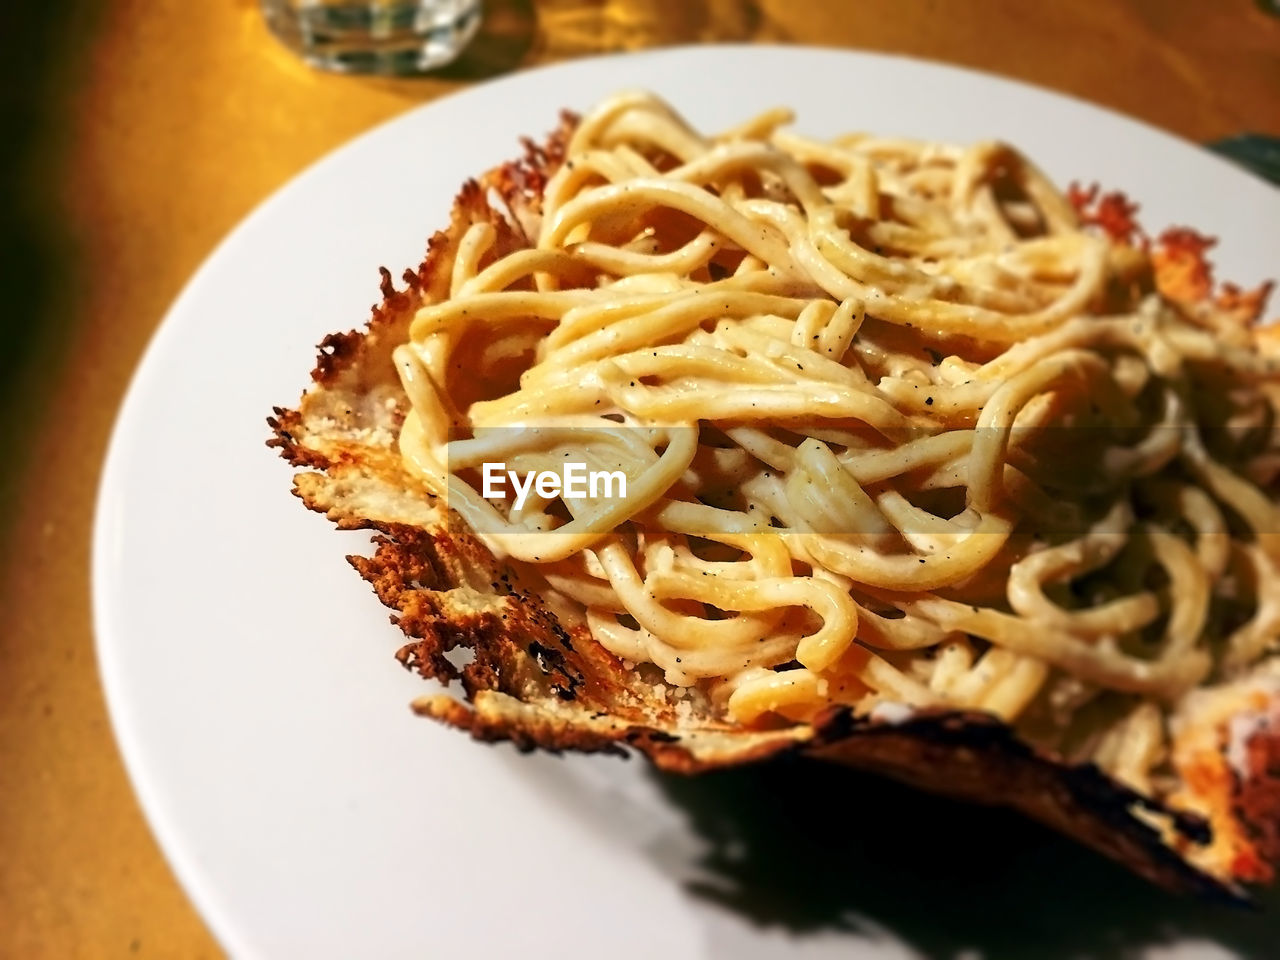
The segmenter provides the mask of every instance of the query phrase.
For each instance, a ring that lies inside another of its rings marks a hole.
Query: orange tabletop
[[[9,4],[0,31],[11,79],[1,81],[0,105],[15,111],[8,126],[12,201],[0,209],[7,342],[0,358],[6,416],[0,418],[4,450],[0,629],[0,957],[205,957],[221,953],[172,877],[139,812],[112,738],[93,657],[89,599],[89,538],[96,485],[113,418],[132,369],[170,301],[216,242],[261,199],[321,154],[382,119],[503,72],[586,53],[692,41],[751,40],[849,46],[906,53],[990,70],[1089,98],[1199,141],[1250,129],[1280,135],[1280,23],[1249,0],[1162,0],[948,3],[924,0],[489,0],[485,30],[464,60],[432,78],[393,80],[320,75],[303,66],[269,37],[253,0],[63,0],[41,4]]]

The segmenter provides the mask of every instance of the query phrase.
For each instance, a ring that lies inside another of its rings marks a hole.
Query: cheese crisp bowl
[[[561,124],[545,143],[465,184],[421,266],[398,287],[384,274],[383,302],[364,331],[328,336],[300,408],[275,410],[271,443],[297,468],[297,495],[341,526],[377,530],[373,555],[351,557],[407,638],[398,659],[429,679],[461,681],[466,700],[427,694],[414,709],[486,739],[556,750],[638,748],[662,768],[689,773],[797,752],[886,773],[936,791],[1014,806],[1172,888],[1235,897],[1245,882],[1269,880],[1279,838],[1272,763],[1280,661],[1272,653],[1280,623],[1276,408],[1280,378],[1270,329],[1257,324],[1270,289],[1214,288],[1202,237],[1186,228],[1148,239],[1123,195],[1054,188],[1028,158],[998,141],[962,146],[854,134],[820,142],[784,131],[792,113],[774,109],[716,136],[702,135],[657,96],[627,92]],[[462,647],[474,658],[459,670],[450,655]]]

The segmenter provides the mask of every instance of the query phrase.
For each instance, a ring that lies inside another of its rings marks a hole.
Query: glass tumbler
[[[393,74],[421,73],[447,64],[457,57],[473,37],[480,23],[482,0],[261,0],[265,17],[272,32],[311,65],[346,72]]]

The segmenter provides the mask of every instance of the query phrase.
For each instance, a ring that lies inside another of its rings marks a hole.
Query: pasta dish
[[[495,227],[472,225],[452,265],[449,298],[421,309],[394,357],[412,406],[399,441],[407,464],[501,557],[536,567],[558,608],[584,618],[594,639],[621,661],[655,665],[673,687],[697,687],[733,721],[806,720],[831,703],[941,705],[988,711],[1144,790],[1167,754],[1166,710],[1192,687],[1255,665],[1280,632],[1277,513],[1266,491],[1280,462],[1273,429],[1276,363],[1253,349],[1253,331],[1216,305],[1180,306],[1154,292],[1141,252],[1080,226],[1076,210],[1025,157],[998,143],[965,148],[854,136],[821,143],[779,130],[791,114],[775,110],[714,138],[700,135],[654,96],[617,96],[580,122],[548,187],[536,245],[494,257]],[[574,459],[622,466],[631,482],[626,499],[533,498],[520,509],[481,498],[475,468],[497,455],[530,471]]]
[[[462,681],[467,700],[425,695],[414,709],[488,738],[556,749],[640,748],[664,767],[691,772],[796,751],[888,772],[928,787],[1008,803],[1075,835],[1170,887],[1218,891],[1271,876],[1266,861],[1280,856],[1280,737],[1280,690],[1279,337],[1259,320],[1268,292],[1215,284],[1204,252],[1211,241],[1186,228],[1148,237],[1123,195],[1056,187],[1025,155],[1000,142],[959,145],[855,134],[820,141],[788,131],[792,112],[776,108],[716,135],[703,134],[651,93],[615,95],[512,162],[466,185],[422,265],[399,290],[384,269],[383,298],[365,332],[329,336],[299,410],[275,410],[272,441],[297,468],[296,492],[343,527],[374,530],[374,555],[351,557],[409,639],[396,656],[428,678]]]

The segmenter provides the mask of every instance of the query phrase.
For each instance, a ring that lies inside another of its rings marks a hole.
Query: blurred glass
[[[402,75],[425,72],[448,64],[462,52],[475,34],[481,19],[482,0],[261,0],[264,13],[271,30],[286,45],[314,66],[346,72],[373,73]]]

